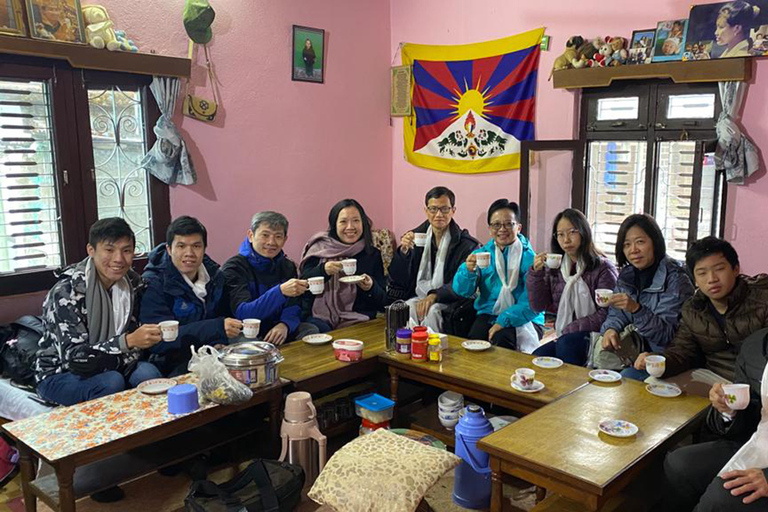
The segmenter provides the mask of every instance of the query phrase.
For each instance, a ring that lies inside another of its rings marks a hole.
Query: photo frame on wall
[[[0,34],[16,36],[27,36],[26,27],[24,21],[22,6],[22,0],[0,0]]]
[[[652,62],[681,61],[685,48],[685,42],[688,23],[688,19],[677,19],[659,22],[656,29]]]
[[[751,0],[735,2],[724,2],[692,6],[690,13],[687,39],[691,45],[691,60],[700,60],[735,57],[759,56],[768,55],[768,0]]]
[[[84,29],[80,0],[26,0],[26,5],[29,24],[29,33],[32,38],[54,41],[85,44]]]
[[[650,29],[638,30],[633,31],[631,40],[629,46],[627,64],[647,64],[652,62],[653,51],[655,36],[655,29],[651,28]]]
[[[292,80],[319,83],[324,83],[324,78],[325,59],[324,50],[324,40],[325,30],[300,26],[293,25],[292,52]]]

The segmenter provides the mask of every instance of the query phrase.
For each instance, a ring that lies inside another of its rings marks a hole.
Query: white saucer
[[[301,339],[306,343],[312,345],[321,345],[329,342],[334,338],[328,334],[319,333],[315,334],[307,335]]]
[[[650,393],[657,396],[666,398],[670,398],[679,396],[682,392],[680,388],[676,386],[668,384],[656,383],[658,384],[648,384],[645,389]]]
[[[639,430],[635,424],[622,420],[607,419],[600,422],[598,426],[600,431],[610,436],[624,438],[634,436]]]
[[[525,389],[519,386],[516,381],[511,381],[511,386],[517,391],[525,393],[535,393],[545,388],[545,385],[541,381],[535,380],[533,386],[531,389]]]
[[[354,284],[360,282],[364,280],[364,276],[360,275],[353,275],[349,276],[340,277],[339,282],[349,284]]]
[[[597,381],[607,383],[616,382],[621,380],[622,378],[621,374],[612,370],[601,369],[597,369],[589,372],[589,377]]]
[[[492,346],[490,342],[483,340],[468,340],[463,342],[462,343],[462,347],[469,351],[483,351],[488,349]]]
[[[551,369],[560,367],[564,364],[562,360],[555,357],[544,356],[542,357],[537,357],[532,360],[532,363],[537,366],[543,368]]]
[[[154,395],[166,393],[171,388],[177,385],[177,381],[173,379],[161,378],[144,381],[137,386],[137,388],[140,392],[150,395]]]

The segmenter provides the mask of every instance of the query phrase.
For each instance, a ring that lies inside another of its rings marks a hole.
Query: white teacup
[[[659,355],[648,355],[645,360],[646,365],[646,369],[650,375],[654,377],[659,378],[664,374],[665,370],[665,365],[666,357]]]
[[[354,275],[357,269],[357,264],[356,259],[346,259],[342,260],[343,271],[347,275]]]
[[[425,247],[427,244],[427,234],[425,233],[421,233],[415,232],[414,235],[414,242],[416,246],[421,247]]]
[[[518,386],[526,390],[534,388],[535,376],[535,370],[527,368],[520,368],[515,371],[514,379]]]
[[[247,338],[256,338],[259,334],[261,319],[244,319],[242,323],[243,323],[243,335]]]
[[[487,268],[490,264],[490,260],[491,256],[490,252],[477,252],[476,255],[476,263],[478,268]]]
[[[163,341],[167,342],[171,342],[175,340],[178,336],[179,322],[175,320],[169,320],[158,323],[161,330],[162,336]]]
[[[546,266],[551,269],[556,269],[560,267],[562,260],[562,255],[554,253],[548,253],[546,259]]]
[[[319,295],[323,293],[324,289],[324,285],[325,279],[322,277],[313,277],[308,279],[309,288],[312,294]]]
[[[725,401],[729,408],[733,410],[743,410],[749,405],[750,397],[750,386],[747,384],[727,384],[723,386],[723,391],[725,395]]]
[[[599,307],[608,307],[609,301],[613,294],[613,290],[607,289],[595,289],[595,296],[596,302]]]

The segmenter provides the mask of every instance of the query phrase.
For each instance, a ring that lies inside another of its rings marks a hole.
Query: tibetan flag
[[[404,137],[406,157],[411,164],[431,169],[460,173],[481,173],[520,168],[520,141],[534,139],[535,96],[541,40],[545,30],[541,28],[507,38],[483,43],[454,46],[403,45],[403,65],[411,65],[413,70],[412,115],[404,120]]]

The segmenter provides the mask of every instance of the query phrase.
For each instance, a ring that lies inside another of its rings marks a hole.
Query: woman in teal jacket
[[[526,238],[520,234],[519,205],[504,198],[493,202],[488,211],[487,218],[492,239],[481,248],[474,251],[460,267],[454,277],[453,288],[456,293],[464,297],[471,297],[479,290],[474,305],[478,316],[470,329],[469,337],[473,339],[487,339],[495,344],[529,353],[538,347],[543,329],[544,315],[531,310],[526,287],[526,274],[533,263],[535,254]],[[490,263],[482,268],[477,264],[478,253],[490,253]]]

